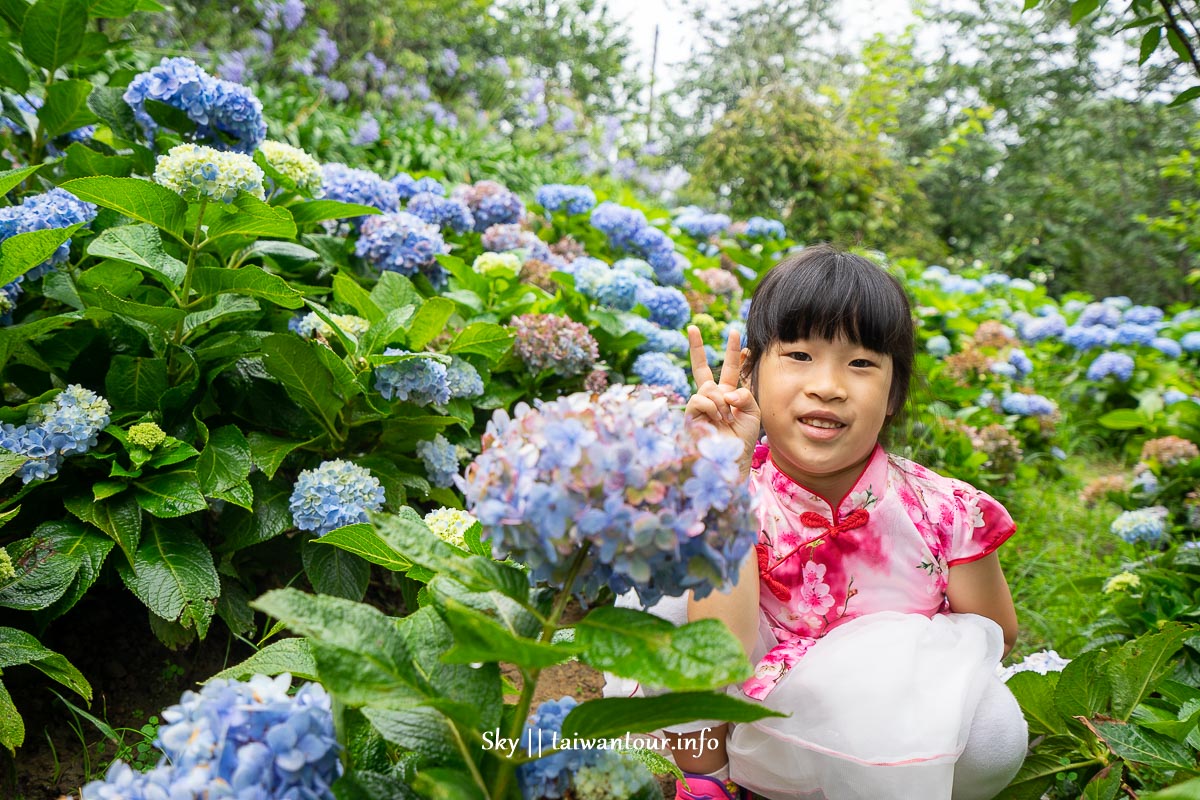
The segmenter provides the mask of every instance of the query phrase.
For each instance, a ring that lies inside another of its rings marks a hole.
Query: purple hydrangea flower
[[[379,141],[381,134],[380,124],[374,116],[368,113],[364,113],[356,130],[351,139],[351,144],[357,146],[369,146]]]
[[[421,193],[430,193],[443,198],[446,194],[444,186],[437,180],[429,176],[416,179],[406,173],[400,173],[390,180],[400,199],[406,201]]]
[[[599,346],[587,327],[568,318],[550,314],[526,314],[512,318],[511,325],[517,330],[513,351],[534,375],[550,368],[556,374],[566,377],[583,374],[590,370],[599,358]]]
[[[469,208],[459,200],[448,198],[429,192],[421,192],[412,196],[406,206],[406,211],[439,228],[449,228],[461,234],[474,229],[474,218]]]
[[[445,272],[435,263],[435,256],[450,252],[437,227],[406,211],[369,217],[363,222],[355,253],[380,270],[393,271],[409,277],[423,270],[437,286],[435,274]]]

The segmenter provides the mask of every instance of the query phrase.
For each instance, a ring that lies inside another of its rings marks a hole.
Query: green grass
[[[999,550],[1000,560],[1012,592],[1020,625],[1020,637],[1008,660],[1019,660],[1027,654],[1049,648],[1068,658],[1074,656],[1085,642],[1079,633],[1099,617],[1105,602],[1101,587],[1106,579],[1121,570],[1121,564],[1140,558],[1138,552],[1111,532],[1109,526],[1121,510],[1111,503],[1101,502],[1089,509],[1078,499],[1080,489],[1094,477],[1126,472],[1119,463],[1074,456],[1066,463],[1067,477],[1012,487],[1003,496],[1002,500],[1018,524],[1018,532]]]

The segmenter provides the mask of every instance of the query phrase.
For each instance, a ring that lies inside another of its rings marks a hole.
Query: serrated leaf
[[[1123,771],[1122,764],[1109,764],[1102,769],[1087,783],[1082,796],[1082,800],[1115,800],[1121,786]]]
[[[16,573],[15,579],[0,589],[0,606],[21,610],[36,610],[48,607],[66,593],[80,568],[80,557],[76,554],[65,553],[58,547],[56,535],[77,533],[80,525],[67,521],[45,523],[38,527],[33,536],[8,544],[6,548]]]
[[[185,276],[186,265],[165,252],[159,230],[155,226],[147,224],[137,224],[106,229],[88,245],[88,254],[98,257],[114,259],[131,264],[152,275],[164,285],[174,290],[179,288]]]
[[[1171,657],[1178,651],[1185,639],[1192,635],[1192,630],[1179,623],[1169,623],[1154,633],[1147,634],[1125,644],[1109,658],[1109,675],[1112,685],[1112,714],[1120,720],[1128,720],[1134,708],[1148,696],[1158,682],[1168,674],[1172,667]]]
[[[576,706],[563,721],[562,737],[604,738],[619,737],[629,732],[643,732],[700,719],[710,719],[735,722],[749,722],[770,717],[779,717],[787,715],[772,711],[761,704],[742,701],[721,692],[687,692],[667,694],[648,698],[607,698],[587,701]]]
[[[7,239],[0,243],[0,280],[5,284],[10,283],[34,268],[46,262],[82,225],[78,224],[67,228],[41,229],[18,234]]]
[[[235,270],[220,268],[196,268],[193,278],[193,286],[200,294],[212,294],[228,292],[262,298],[285,308],[296,309],[303,306],[303,295],[280,277],[271,274],[256,266],[248,266]]]
[[[116,137],[127,142],[137,141],[140,129],[134,116],[132,109],[123,99],[124,89],[106,86],[97,86],[92,91],[88,99],[88,106],[110,129]]]
[[[98,119],[86,104],[92,88],[91,83],[85,80],[71,79],[56,82],[47,87],[45,101],[36,114],[41,122],[43,137],[48,140],[81,127],[94,123]]]
[[[250,594],[237,579],[221,573],[220,578],[220,594],[217,601],[216,613],[235,636],[250,637],[255,632],[254,613],[249,604],[252,598]]]
[[[90,703],[92,692],[90,685],[79,671],[65,657],[45,647],[34,637],[26,632],[11,628],[0,627],[0,672],[3,668],[15,665],[29,665],[39,670],[47,676],[78,694]]]
[[[208,548],[190,531],[181,527],[152,521],[145,532],[132,567],[121,562],[117,566],[122,578],[131,591],[158,617],[194,629],[201,639],[205,636],[215,609],[215,602],[220,590],[219,578]]]
[[[354,309],[356,313],[372,323],[378,322],[384,315],[366,290],[361,287],[353,278],[339,273],[333,276],[333,291],[335,301],[344,303]]]
[[[267,478],[272,478],[287,455],[308,442],[286,439],[257,431],[253,431],[246,435],[253,463],[266,474]]]
[[[374,207],[331,200],[320,199],[297,204],[288,207],[296,225],[305,225],[332,219],[344,219],[369,215],[381,214],[382,212]]]
[[[397,550],[369,523],[353,523],[333,530],[313,541],[314,546],[327,545],[352,553],[364,560],[383,566],[391,571],[404,572],[412,567],[413,563]]]
[[[362,712],[384,739],[416,752],[437,763],[443,763],[461,760],[453,725],[442,713],[430,707],[417,707],[403,710],[375,709],[367,707]]]
[[[285,239],[294,239],[297,234],[296,225],[290,212],[285,208],[272,206],[245,192],[241,192],[234,201],[237,211],[208,218],[209,222],[207,237],[211,241],[232,235],[243,235],[257,238],[266,237]]]
[[[13,475],[29,460],[26,455],[15,453],[0,449],[0,481],[5,480]]]
[[[167,361],[163,358],[149,358],[118,355],[112,357],[112,361],[105,379],[106,396],[117,411],[137,410],[144,411],[156,411],[159,407],[160,399],[170,386]]]
[[[259,240],[250,245],[244,252],[247,257],[269,257],[280,263],[292,268],[298,267],[319,258],[320,254],[302,245],[290,242],[271,240]]]
[[[52,71],[69,62],[79,50],[82,44],[87,23],[87,6],[84,0],[39,0],[27,10],[21,32],[22,49],[27,59],[39,66]]]
[[[724,624],[716,620],[702,620],[678,627],[651,614],[633,609],[597,607],[575,625],[576,644],[583,648],[581,660],[593,667],[622,677],[635,679],[647,686],[675,691],[705,690],[743,681],[753,674],[741,645]]]
[[[15,754],[15,749],[24,743],[24,725],[20,714],[16,708],[8,691],[1,680],[0,683],[0,744],[9,750],[10,754]]]
[[[445,330],[447,323],[455,310],[455,304],[445,298],[435,296],[425,301],[417,311],[409,326],[408,333],[408,341],[410,349],[417,351],[422,351],[430,341]]]
[[[56,329],[65,327],[77,320],[83,318],[81,314],[73,312],[51,316],[17,325],[6,327],[0,327],[0,368],[7,364],[13,353],[24,342],[34,339]]]
[[[1111,685],[1108,675],[1109,653],[1102,651],[1090,651],[1071,661],[1058,676],[1053,693],[1053,707],[1063,719],[1081,716],[1089,718],[1101,712],[1107,713],[1111,694]],[[1065,733],[1064,729],[1056,729],[1048,732]]]
[[[286,672],[291,673],[294,678],[306,680],[319,680],[316,665],[308,639],[301,637],[284,638],[268,645],[255,653],[239,664],[221,671],[209,678],[205,683],[220,679],[245,679],[255,674],[277,675]]]
[[[142,179],[102,177],[80,178],[64,183],[61,187],[83,200],[115,210],[132,219],[154,225],[173,234],[182,239],[186,220],[187,204],[179,195],[166,188]]]
[[[343,598],[355,601],[361,601],[365,595],[370,575],[369,564],[358,556],[337,548],[327,548],[317,547],[311,541],[304,544],[301,552],[304,571],[315,591],[320,594]]]
[[[431,800],[487,800],[486,796],[476,783],[473,777],[465,770],[456,770],[446,767],[423,768],[412,780],[412,787],[424,798]]]
[[[64,504],[67,510],[82,521],[105,533],[125,554],[131,564],[140,543],[142,526],[141,509],[130,494],[120,498],[112,498],[100,501],[90,501],[86,495],[79,495],[66,498]]]
[[[556,644],[544,643],[517,635],[502,622],[451,597],[439,596],[437,600],[439,610],[454,634],[455,645],[441,657],[448,663],[499,662],[512,663],[527,669],[538,669],[567,661],[580,654],[583,648],[569,643]]]
[[[1139,726],[1125,723],[1097,722],[1095,726],[1098,732],[1108,746],[1117,755],[1130,761],[1147,765],[1155,769],[1171,769],[1194,770],[1196,766],[1195,754],[1187,747],[1160,734],[1143,729]]]
[[[394,272],[384,272],[379,277],[370,294],[371,298],[381,311],[386,313],[409,306],[415,306],[423,302],[420,295],[411,281],[404,276]]]
[[[176,325],[186,317],[187,313],[183,309],[143,304],[117,297],[105,288],[101,287],[86,294],[85,299],[88,306],[99,308],[132,320],[148,323],[164,331],[173,332]]]
[[[173,472],[156,474],[138,481],[134,484],[136,497],[140,506],[155,517],[162,518],[170,518],[179,517],[207,509],[207,504],[194,471],[181,470]]]
[[[345,403],[336,393],[333,378],[312,349],[314,344],[287,334],[274,334],[263,341],[264,364],[268,372],[286,388],[293,399],[328,427],[332,427],[333,421]]]
[[[243,433],[235,425],[226,425],[212,431],[208,441],[196,462],[196,472],[201,490],[207,497],[227,490],[246,480],[250,473],[252,463],[250,447]]]
[[[219,321],[227,322],[233,319],[259,314],[262,310],[257,301],[252,298],[234,294],[222,294],[217,296],[215,303],[212,307],[189,313],[185,316],[183,328],[186,341],[194,331],[206,329]]]
[[[477,323],[469,325],[458,333],[447,349],[451,353],[472,353],[484,356],[493,364],[498,362],[511,348],[516,335],[504,327],[493,323]]]
[[[221,552],[231,552],[267,541],[293,528],[293,522],[289,506],[289,499],[292,492],[291,483],[280,478],[270,480],[260,472],[249,476],[254,495],[253,513],[240,509],[227,509],[224,515],[227,520],[221,531],[224,538],[216,548]]]
[[[1156,792],[1138,794],[1139,800],[1196,800],[1200,795],[1200,778],[1194,778]]]
[[[23,182],[40,170],[46,164],[40,164],[34,166],[0,171],[0,195],[4,195]]]

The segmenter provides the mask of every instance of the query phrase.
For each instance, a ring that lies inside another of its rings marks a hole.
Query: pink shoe
[[[709,776],[684,773],[689,789],[684,787],[684,782],[677,780],[676,785],[676,800],[752,800],[752,795],[732,782],[722,782]]]

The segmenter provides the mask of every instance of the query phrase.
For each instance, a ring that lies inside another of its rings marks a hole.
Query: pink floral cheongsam
[[[835,505],[802,486],[777,468],[765,443],[756,448],[750,479],[751,491],[757,497],[760,526],[758,552],[762,618],[778,643],[758,663],[755,675],[741,687],[747,696],[762,700],[813,644],[832,629],[861,616],[883,611],[924,614],[927,618],[950,610],[946,593],[949,567],[971,562],[992,553],[1015,532],[1015,522],[1003,506],[987,494],[962,481],[941,476],[909,460],[886,453],[878,443],[852,490]]]

